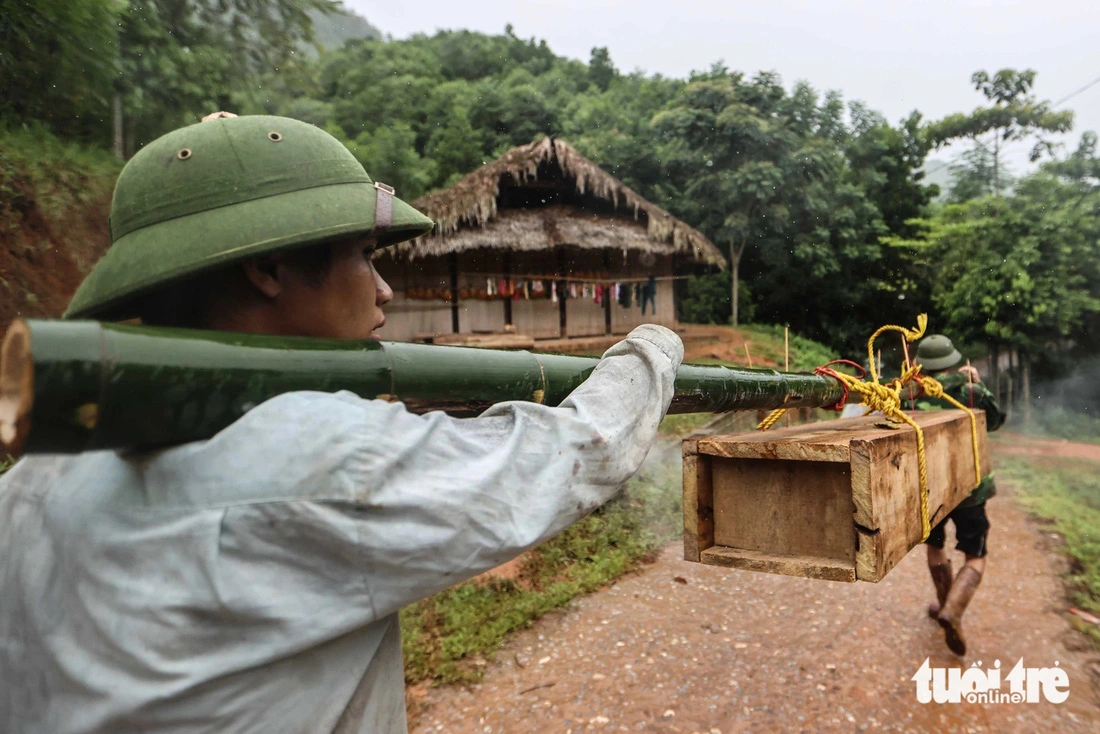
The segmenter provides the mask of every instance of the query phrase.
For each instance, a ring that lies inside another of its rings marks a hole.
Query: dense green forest
[[[786,323],[800,333],[854,354],[871,329],[885,322],[912,324],[919,312],[929,311],[933,328],[954,336],[973,353],[1016,351],[1022,362],[1053,378],[1100,349],[1100,215],[1100,155],[1095,134],[1085,131],[1075,149],[1059,150],[1047,136],[1071,130],[1073,115],[1033,96],[1034,70],[974,72],[975,111],[928,121],[918,112],[892,122],[861,101],[785,79],[776,71],[739,71],[720,63],[682,79],[618,70],[607,47],[592,49],[588,63],[559,56],[542,40],[457,30],[396,41],[328,0],[45,0],[31,4],[0,0],[9,21],[0,30],[0,123],[9,135],[30,130],[127,156],[157,135],[218,109],[292,116],[323,127],[344,141],[372,175],[393,184],[406,200],[442,187],[513,146],[550,134],[560,136],[644,196],[699,228],[728,254],[732,269],[686,282],[680,303],[685,321]],[[949,192],[924,184],[923,166],[930,151],[947,145],[956,156]],[[1008,145],[1028,146],[1039,167],[1021,179],[1010,178],[1003,160]],[[0,188],[0,207],[12,217],[12,186]]]

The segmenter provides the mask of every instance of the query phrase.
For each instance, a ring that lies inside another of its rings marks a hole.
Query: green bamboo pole
[[[597,358],[392,342],[333,340],[171,329],[82,321],[27,321],[14,322],[0,351],[0,440],[14,453],[73,453],[88,450],[156,447],[209,438],[260,403],[282,393],[301,390],[332,391],[347,390],[363,397],[402,400],[414,413],[440,409],[457,416],[474,416],[490,405],[511,399],[558,405],[597,366]],[[769,370],[683,365],[678,373],[671,413],[829,406],[840,401],[844,390],[833,378]]]

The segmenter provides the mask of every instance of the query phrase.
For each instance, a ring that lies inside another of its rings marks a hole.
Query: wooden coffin
[[[821,422],[784,429],[685,439],[683,443],[683,472],[685,560],[707,564],[834,581],[880,581],[922,538],[916,432],[911,427],[889,428],[881,415]],[[931,524],[935,526],[975,488],[970,419],[963,410],[936,410],[910,414],[924,430]],[[990,472],[984,414],[976,410],[981,474]]]

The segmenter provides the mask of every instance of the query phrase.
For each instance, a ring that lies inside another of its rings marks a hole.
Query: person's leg
[[[986,542],[989,526],[984,504],[955,510],[950,516],[956,527],[957,544],[956,548],[965,554],[966,562],[953,582],[951,588],[938,616],[938,621],[945,632],[945,642],[952,651],[959,655],[964,655],[967,648],[962,629],[961,620],[983,577],[987,555]]]
[[[986,562],[986,556],[974,556],[967,553],[966,558],[965,566],[972,568],[980,574],[984,573]]]
[[[926,543],[929,570],[934,586],[937,600],[929,605],[928,614],[933,619],[937,619],[941,608],[949,592],[953,577],[951,562],[945,549],[946,519],[932,529]]]

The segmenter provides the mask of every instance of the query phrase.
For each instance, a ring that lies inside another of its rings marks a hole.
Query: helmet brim
[[[252,257],[358,236],[374,236],[377,189],[371,183],[343,183],[305,189],[212,209],[150,225],[124,235],[114,243],[76,291],[63,317],[124,319],[137,317],[137,298],[170,283]],[[398,198],[392,198],[392,223],[378,238],[378,247],[384,247],[428,233],[433,225],[431,220]]]

